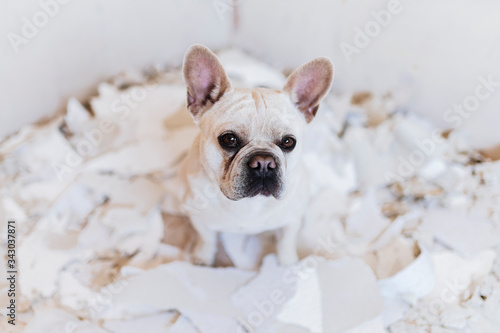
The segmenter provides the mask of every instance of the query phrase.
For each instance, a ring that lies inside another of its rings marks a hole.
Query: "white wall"
[[[363,29],[368,22],[376,22],[370,11],[388,10],[391,0],[351,0],[347,1],[309,0],[240,0],[240,15],[239,30],[234,42],[239,46],[281,68],[293,68],[319,55],[331,56],[336,66],[336,77],[334,87],[337,91],[350,91],[367,90],[382,93],[393,91],[404,85],[412,84],[410,107],[428,116],[443,128],[456,128],[459,120],[449,121],[443,117],[447,109],[474,94],[480,76],[492,75],[500,83],[500,2],[492,0],[447,0],[391,1],[400,4],[398,13],[391,16],[390,23],[374,36],[366,48],[360,48],[359,54],[353,54],[349,63],[341,49],[342,42],[355,46],[356,27]],[[496,87],[495,93],[485,100],[458,126],[472,136],[474,145],[478,147],[489,145],[493,142],[500,143],[500,131],[496,128],[500,122],[500,87]]]
[[[179,65],[186,48],[193,43],[203,43],[216,49],[227,44],[232,24],[231,14],[217,12],[212,1],[188,0],[171,0],[167,1],[149,0],[134,1],[130,0],[24,0],[20,1],[0,0],[0,137],[13,132],[23,125],[51,115],[58,109],[64,107],[69,96],[84,97],[100,81],[129,68],[139,69],[153,63],[169,63]],[[27,44],[19,44],[17,53],[9,39],[9,31],[22,36],[23,17],[32,22],[34,14],[44,24],[41,3],[52,3],[49,10],[55,13],[33,38],[26,38]]]
[[[394,90],[403,85],[412,84],[410,107],[430,117],[440,126],[447,128],[457,125],[443,118],[448,108],[474,94],[480,76],[492,75],[500,81],[500,19],[500,2],[493,0],[401,0],[401,13],[392,15],[390,23],[348,62],[340,47],[343,42],[355,45],[356,27],[363,29],[366,24],[374,21],[371,11],[387,10],[391,0],[144,0],[72,0],[61,6],[59,12],[16,54],[10,44],[6,34],[10,32],[21,34],[23,16],[29,19],[41,9],[38,0],[0,1],[0,137],[63,107],[69,96],[83,97],[100,81],[128,68],[141,68],[152,63],[180,64],[185,49],[192,43],[203,43],[215,49],[234,43],[281,69],[291,68],[320,55],[329,55],[336,64],[335,90],[342,91],[368,90],[383,93]],[[459,127],[474,138],[474,144],[479,147],[500,141],[500,133],[495,126],[500,120],[500,88],[491,97],[483,101]],[[238,4],[238,29],[234,35],[230,8],[234,2]],[[39,0],[45,3],[57,0]]]

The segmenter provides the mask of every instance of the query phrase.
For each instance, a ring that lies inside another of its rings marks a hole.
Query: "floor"
[[[0,210],[2,230],[7,230],[6,218],[15,218],[19,268],[16,329],[26,332],[294,332],[405,333],[500,332],[500,162],[494,158],[498,152],[479,152],[467,150],[467,138],[453,132],[439,132],[430,122],[405,109],[405,99],[395,94],[380,96],[366,92],[329,94],[306,135],[304,155],[314,189],[298,244],[301,261],[290,267],[280,267],[274,254],[274,238],[270,233],[253,236],[220,234],[216,268],[191,265],[188,252],[196,238],[187,218],[173,214],[165,191],[197,132],[185,107],[185,89],[178,69],[151,69],[144,73],[126,72],[100,85],[98,94],[85,104],[71,98],[66,112],[44,122],[26,127],[0,144]],[[284,82],[283,74],[234,49],[219,55],[235,85],[279,88]],[[7,302],[8,284],[0,278],[0,302]],[[0,322],[0,331],[13,330],[4,317]],[[0,252],[6,256],[5,237]]]

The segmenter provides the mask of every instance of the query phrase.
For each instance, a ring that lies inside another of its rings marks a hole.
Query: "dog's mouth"
[[[254,197],[260,195],[267,197],[271,197],[272,196],[278,199],[281,193],[281,184],[276,175],[271,177],[250,177],[247,179],[246,186],[245,197]]]
[[[266,197],[270,197],[271,196],[271,192],[266,188],[262,187],[257,189],[247,197],[254,197],[258,195],[262,195]]]

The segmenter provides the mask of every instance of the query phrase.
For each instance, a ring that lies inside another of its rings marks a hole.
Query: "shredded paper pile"
[[[186,92],[179,69],[154,69],[143,73],[127,72],[99,85],[97,94],[87,102],[69,99],[66,112],[45,122],[25,127],[0,143],[0,223],[4,232],[8,217],[17,220],[18,264],[17,328],[27,333],[180,332],[380,333],[384,332],[409,333],[500,332],[500,161],[470,148],[466,137],[458,131],[443,131],[404,107],[409,94],[405,89],[378,96],[367,92],[340,92],[333,90],[323,103],[305,138],[304,157],[315,189],[309,203],[298,245],[301,260],[293,266],[281,267],[276,259],[272,233],[248,236],[222,233],[215,267],[196,266],[189,262],[189,251],[197,237],[186,218],[167,209],[168,193],[180,162],[197,133],[185,105]],[[234,49],[219,54],[234,86],[281,88],[286,78],[282,73]],[[6,304],[8,283],[4,275],[0,280],[0,304]],[[0,325],[1,333],[13,330],[3,315]],[[6,258],[6,237],[2,237],[1,256]]]

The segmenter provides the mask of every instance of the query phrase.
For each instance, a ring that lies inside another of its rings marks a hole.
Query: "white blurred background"
[[[0,137],[13,133],[23,125],[48,117],[64,108],[69,97],[85,98],[94,92],[97,83],[127,69],[141,69],[153,64],[178,66],[187,47],[194,43],[202,43],[215,50],[235,45],[282,70],[291,69],[315,57],[325,55],[332,58],[336,66],[335,92],[369,91],[382,94],[395,92],[404,87],[409,89],[408,108],[426,116],[443,128],[450,128],[458,124],[446,118],[447,110],[475,95],[481,77],[500,83],[500,2],[493,0],[422,0],[418,1],[398,0],[179,0],[105,0],[0,0],[0,109]],[[462,118],[461,130],[472,138],[473,145],[482,148],[500,143],[500,131],[496,130],[500,119],[500,87],[493,87],[491,93]]]

